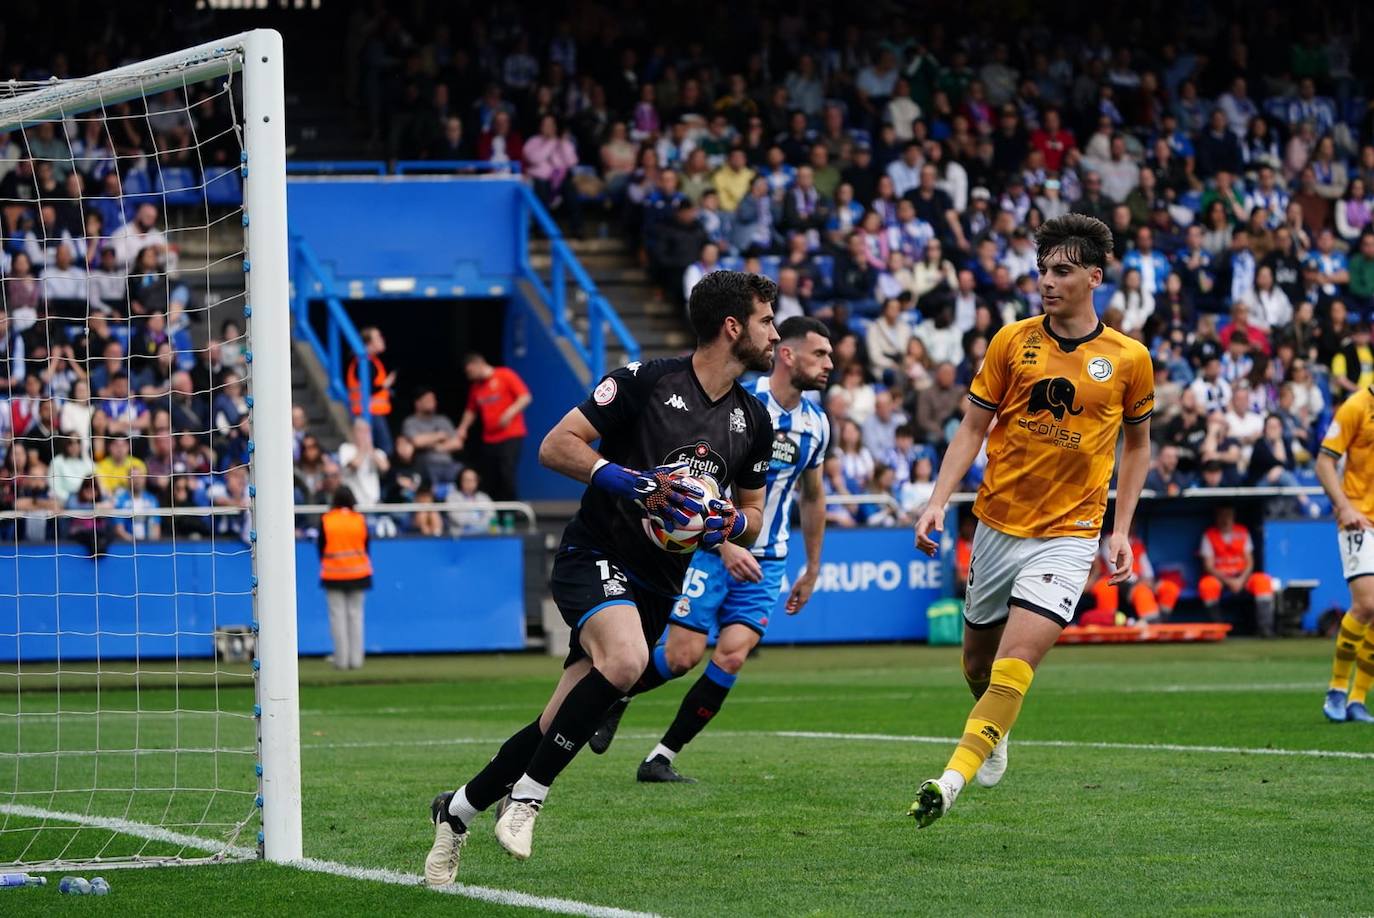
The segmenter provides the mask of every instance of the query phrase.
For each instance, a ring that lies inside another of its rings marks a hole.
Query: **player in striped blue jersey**
[[[650,668],[631,694],[638,694],[687,673],[704,657],[709,633],[718,631],[716,647],[706,670],[687,693],[674,720],[660,742],[638,768],[638,780],[646,782],[691,781],[676,772],[672,759],[717,714],[747,657],[763,636],[782,589],[790,538],[789,518],[794,496],[801,490],[800,514],[807,566],[790,589],[784,607],[789,615],[798,613],[812,596],[819,568],[825,521],[821,468],[830,440],[829,422],[821,406],[803,397],[803,392],[824,390],[832,367],[832,349],[826,326],[813,318],[793,317],[781,324],[772,373],[747,387],[766,406],[774,425],[773,451],[767,475],[762,529],[752,549],[722,544],[718,551],[697,550],[685,575],[682,594],[670,617],[666,640],[655,647]],[[589,744],[594,752],[603,753],[609,746],[629,698],[614,706]]]

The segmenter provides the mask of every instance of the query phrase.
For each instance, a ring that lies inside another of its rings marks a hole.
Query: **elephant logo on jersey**
[[[1076,398],[1076,386],[1070,381],[1062,377],[1040,379],[1031,389],[1027,413],[1031,415],[1044,411],[1051,412],[1056,421],[1063,421],[1066,412],[1075,417],[1083,412],[1082,406],[1075,408],[1073,404]]]

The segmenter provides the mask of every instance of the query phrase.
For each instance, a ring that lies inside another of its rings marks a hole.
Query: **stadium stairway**
[[[577,239],[569,236],[565,238],[580,263],[613,306],[641,346],[641,360],[678,355],[691,348],[693,339],[683,313],[671,302],[661,296],[645,269],[640,266],[633,250],[625,240],[614,236]],[[529,241],[530,261],[537,272],[546,273],[550,264],[549,244],[546,239],[532,235]],[[570,296],[573,323],[579,334],[585,334],[588,322],[585,304]],[[613,338],[606,366],[615,366],[625,362],[624,352],[616,349]]]

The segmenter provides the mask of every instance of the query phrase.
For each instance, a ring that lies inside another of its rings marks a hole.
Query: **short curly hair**
[[[742,324],[747,323],[757,300],[771,304],[776,300],[778,293],[777,285],[767,277],[746,272],[719,270],[703,276],[691,290],[688,307],[690,320],[700,345],[704,345],[716,339],[727,317],[733,317]]]
[[[1057,252],[1065,257],[1071,263],[1084,268],[1094,267],[1105,269],[1108,257],[1113,249],[1113,239],[1109,227],[1100,220],[1083,214],[1071,213],[1046,221],[1039,229],[1036,235],[1037,247],[1037,261],[1041,263],[1050,255]]]

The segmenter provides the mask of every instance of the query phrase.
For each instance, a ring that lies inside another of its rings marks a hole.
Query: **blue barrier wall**
[[[1311,593],[1309,609],[1303,623],[1304,630],[1315,630],[1319,616],[1330,607],[1348,608],[1349,595],[1340,560],[1335,520],[1313,520],[1269,521],[1264,524],[1264,566],[1266,571],[1284,581],[1300,579],[1317,579],[1321,584]]]
[[[350,279],[426,275],[451,278],[465,290],[439,289],[440,297],[490,296],[493,284],[507,294],[517,273],[524,240],[518,183],[508,179],[450,180],[427,178],[292,178],[288,183],[289,232],[303,236],[320,260],[343,283]],[[418,289],[414,296],[431,295]]]
[[[119,545],[97,562],[81,555],[74,544],[0,547],[0,662],[61,660],[128,659],[206,658],[213,655],[212,627],[251,622],[250,561],[247,552],[235,544],[200,542],[180,542],[173,555],[170,543],[144,543],[135,557],[130,546]],[[474,537],[461,540],[401,539],[373,541],[374,585],[366,604],[365,646],[368,653],[517,650],[525,646],[523,547],[520,537]],[[323,655],[331,649],[324,595],[317,582],[318,552],[312,543],[297,544],[299,642],[301,655]]]
[[[537,456],[540,441],[568,411],[585,398],[591,386],[580,381],[559,349],[549,326],[540,319],[518,291],[510,300],[506,313],[505,346],[505,362],[530,384],[534,399],[524,416],[529,433],[518,466],[519,495],[525,500],[574,500],[580,498],[584,486],[568,477],[550,471],[539,464]]]

